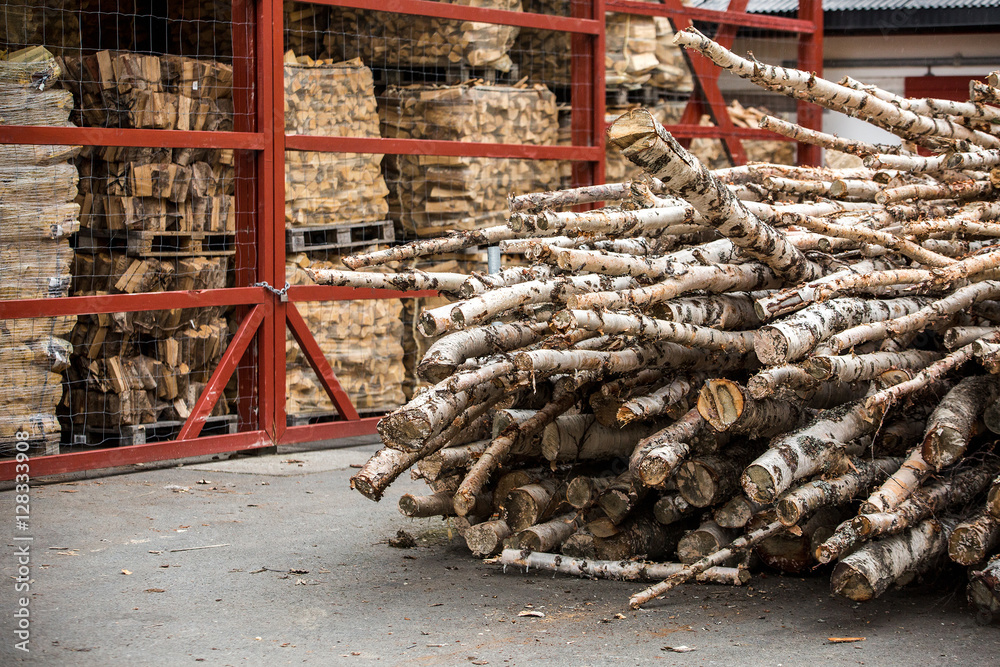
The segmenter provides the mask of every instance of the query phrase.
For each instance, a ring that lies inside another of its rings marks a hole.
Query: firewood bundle
[[[561,182],[558,163],[552,161],[434,156],[400,156],[390,159],[387,171],[393,195],[389,205],[396,208],[393,218],[399,221],[406,232],[422,237],[438,235],[446,232],[495,225],[504,220],[509,192],[529,192],[556,186]],[[414,85],[387,88],[382,100],[382,135],[386,137],[498,143],[555,144],[558,139],[558,114],[555,96],[544,86],[512,86],[478,85],[473,83],[456,86]]]
[[[388,190],[381,172],[382,155],[329,153],[310,151],[286,151],[285,220],[290,225],[349,224],[386,220]],[[285,118],[287,133],[329,136],[379,137],[379,124],[371,70],[356,59],[347,62],[317,61],[290,51],[285,56]]]
[[[672,43],[673,30],[668,19],[634,14],[606,13],[605,78],[608,89],[623,87],[633,89],[643,86],[679,93],[692,92],[693,83],[681,50]],[[569,33],[525,28],[521,30],[512,53],[521,75],[528,76],[530,81],[553,86],[569,86],[571,75],[571,41]],[[571,8],[569,0],[532,0],[525,3],[525,11],[560,16],[569,16]]]
[[[629,601],[638,607],[688,580],[745,582],[753,553],[770,566],[797,573],[829,562],[834,593],[865,601],[938,566],[945,555],[964,565],[981,564],[1000,547],[1000,462],[991,444],[1000,428],[1000,255],[994,187],[1000,162],[1000,73],[973,85],[973,101],[909,100],[849,80],[837,85],[804,72],[743,60],[695,31],[685,31],[676,42],[765,87],[858,116],[901,137],[903,146],[878,146],[837,138],[768,117],[761,124],[789,136],[864,157],[864,167],[846,170],[759,164],[709,171],[677,143],[645,109],[632,110],[612,124],[608,140],[648,173],[644,180],[513,197],[508,224],[346,258],[350,271],[315,271],[318,282],[401,289],[439,289],[457,301],[421,313],[422,333],[443,336],[425,354],[419,370],[434,385],[378,424],[384,446],[352,479],[353,488],[377,501],[391,482],[408,469],[430,483],[429,494],[400,499],[407,516],[454,515],[474,554],[501,554],[500,561],[599,576],[664,578]],[[359,269],[405,258],[489,244],[530,253],[537,264],[493,274],[370,273]],[[1000,566],[996,560],[973,574],[973,599],[993,610]],[[655,566],[607,563],[631,559],[669,562]],[[599,202],[609,205],[583,213],[569,208]]]
[[[81,148],[72,146],[3,145],[0,149],[0,299],[33,299],[65,296],[69,292],[73,253],[68,239],[79,227],[80,206],[74,202],[78,191],[79,176],[73,161]],[[0,377],[6,390],[0,396],[0,456],[13,455],[17,432],[28,432],[31,450],[40,454],[57,453],[60,429],[54,412],[63,392],[60,374],[69,361],[69,344],[64,339],[72,325],[72,318],[38,318],[0,323]],[[73,97],[66,91],[51,89],[62,73],[55,58],[45,48],[31,47],[10,54],[0,60],[0,124],[68,126]]]
[[[77,121],[82,125],[96,127],[122,127],[209,131],[229,131],[233,130],[232,66],[218,61],[177,56],[158,56],[122,51],[103,50],[88,56],[65,57],[59,61],[67,73],[65,83],[75,95],[79,111]]]
[[[463,65],[474,68],[488,68],[502,72],[510,71],[512,64],[509,52],[518,33],[518,27],[415,16],[390,12],[376,12],[336,7],[331,9],[330,30],[324,35],[327,57],[344,60],[358,57],[374,68],[424,67],[445,69]],[[522,0],[446,0],[454,4],[510,11],[522,11]]]
[[[68,390],[64,400],[77,431],[114,431],[122,427],[187,418],[227,344],[229,333],[224,307],[212,306],[80,316],[71,333],[72,363],[67,371]],[[74,295],[92,295],[225,288],[229,257],[137,258],[121,252],[101,252],[92,254],[80,253],[75,257]],[[213,415],[227,414],[228,403],[219,400]]]

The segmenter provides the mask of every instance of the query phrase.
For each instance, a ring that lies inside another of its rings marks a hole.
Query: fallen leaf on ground
[[[161,593],[165,592],[165,589],[159,588],[151,588],[149,589],[145,589],[145,591],[143,592],[150,593]]]
[[[545,615],[544,613],[536,610],[523,610],[518,613],[518,617],[544,617]]]
[[[695,650],[694,648],[684,645],[675,647],[665,646],[661,650],[674,652],[678,653],[682,653],[691,652]]]
[[[131,575],[132,573],[132,572],[126,569],[122,569],[121,572],[124,575]]]
[[[828,641],[832,643],[848,643],[855,642],[864,641],[867,639],[864,637],[829,637]]]

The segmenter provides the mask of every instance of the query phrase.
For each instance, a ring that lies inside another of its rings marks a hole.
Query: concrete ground
[[[827,572],[804,578],[761,574],[743,588],[686,585],[639,611],[627,610],[627,597],[641,586],[634,583],[583,580],[541,572],[504,571],[471,557],[442,520],[406,520],[394,507],[400,494],[426,487],[402,478],[378,505],[349,490],[348,478],[376,447],[372,444],[349,449],[288,449],[271,456],[219,461],[33,486],[29,532],[14,529],[15,491],[0,491],[0,574],[0,664],[65,665],[247,665],[308,663],[322,665],[596,665],[619,664],[696,665],[855,665],[998,664],[1000,627],[978,625],[965,601],[962,574],[887,594],[873,603],[859,605],[829,595]],[[16,576],[15,535],[30,535],[30,654],[15,649]],[[393,549],[386,542],[401,528],[417,537],[417,547]],[[830,637],[863,637],[853,643],[832,643]],[[539,611],[545,616],[519,616],[524,611]]]

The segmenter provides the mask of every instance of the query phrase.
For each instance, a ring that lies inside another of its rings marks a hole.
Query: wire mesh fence
[[[284,155],[284,207],[274,217],[284,228],[285,247],[277,250],[252,227],[260,193],[249,150],[184,146],[151,140],[144,146],[0,146],[0,300],[224,289],[249,284],[263,252],[286,260],[286,279],[292,286],[312,283],[306,269],[339,266],[343,255],[418,238],[505,224],[509,195],[568,187],[574,183],[572,160],[454,155],[389,147],[383,153],[320,149],[287,150]],[[595,36],[535,27],[293,2],[282,3],[284,132],[288,135],[553,147],[592,142],[601,128],[584,137],[574,123],[599,108],[580,43]],[[254,72],[269,67],[252,52],[258,26],[225,3],[190,0],[178,3],[45,2],[0,2],[0,124],[224,132],[261,126],[271,119],[254,117]],[[38,417],[38,441],[64,447],[131,444],[175,437],[210,378],[247,309],[233,306],[187,307],[0,322],[8,330],[0,349],[29,389],[5,400]],[[346,302],[299,302],[296,306],[354,405],[364,414],[392,410],[419,390],[414,368],[431,341],[416,333],[416,316],[433,298]],[[720,86],[728,102],[740,91],[722,78],[699,82],[672,38],[674,28],[669,18],[610,12],[605,17],[605,53],[597,55],[596,71],[603,71],[608,119],[639,103],[652,107],[663,123],[681,122],[687,101],[705,85]],[[287,333],[285,403],[289,425],[339,417],[296,339]],[[254,427],[260,396],[251,376],[258,351],[252,347],[213,409],[213,433]],[[486,0],[475,8],[560,17],[590,17],[591,3],[578,0]],[[390,268],[469,272],[486,270],[485,247]],[[746,141],[751,159],[790,163],[792,145],[778,141],[754,148]],[[765,43],[780,59],[794,57],[795,41],[743,30],[740,39]],[[691,149],[713,167],[730,159],[718,140],[696,139]],[[607,181],[634,178],[634,170],[609,149]],[[735,106],[734,122],[752,128],[760,112]],[[717,122],[704,113],[683,122]],[[525,261],[511,254],[505,266]]]

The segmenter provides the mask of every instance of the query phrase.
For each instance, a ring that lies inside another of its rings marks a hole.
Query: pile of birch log
[[[421,313],[424,335],[446,334],[427,351],[419,370],[434,385],[378,424],[384,445],[351,480],[354,488],[374,501],[406,470],[429,483],[428,495],[404,495],[399,506],[406,516],[452,516],[475,555],[500,555],[497,561],[596,576],[663,579],[629,600],[636,608],[690,579],[744,583],[756,561],[794,573],[830,563],[833,591],[854,600],[868,600],[919,575],[940,571],[943,557],[972,568],[972,598],[987,611],[998,605],[1000,514],[1000,460],[992,449],[1000,424],[1000,207],[994,197],[1000,163],[1000,73],[973,84],[971,102],[907,99],[849,80],[836,84],[804,72],[742,59],[693,30],[677,34],[675,42],[766,88],[859,117],[902,138],[901,147],[849,141],[769,118],[763,124],[785,135],[863,157],[864,167],[848,170],[754,164],[709,172],[641,108],[613,123],[607,138],[649,174],[644,180],[511,197],[508,224],[348,257],[349,271],[316,271],[317,283],[443,291],[457,301]],[[537,263],[488,275],[420,272],[372,273],[363,268],[430,254],[492,244],[531,256]],[[579,213],[579,205],[601,203],[605,207]]]

